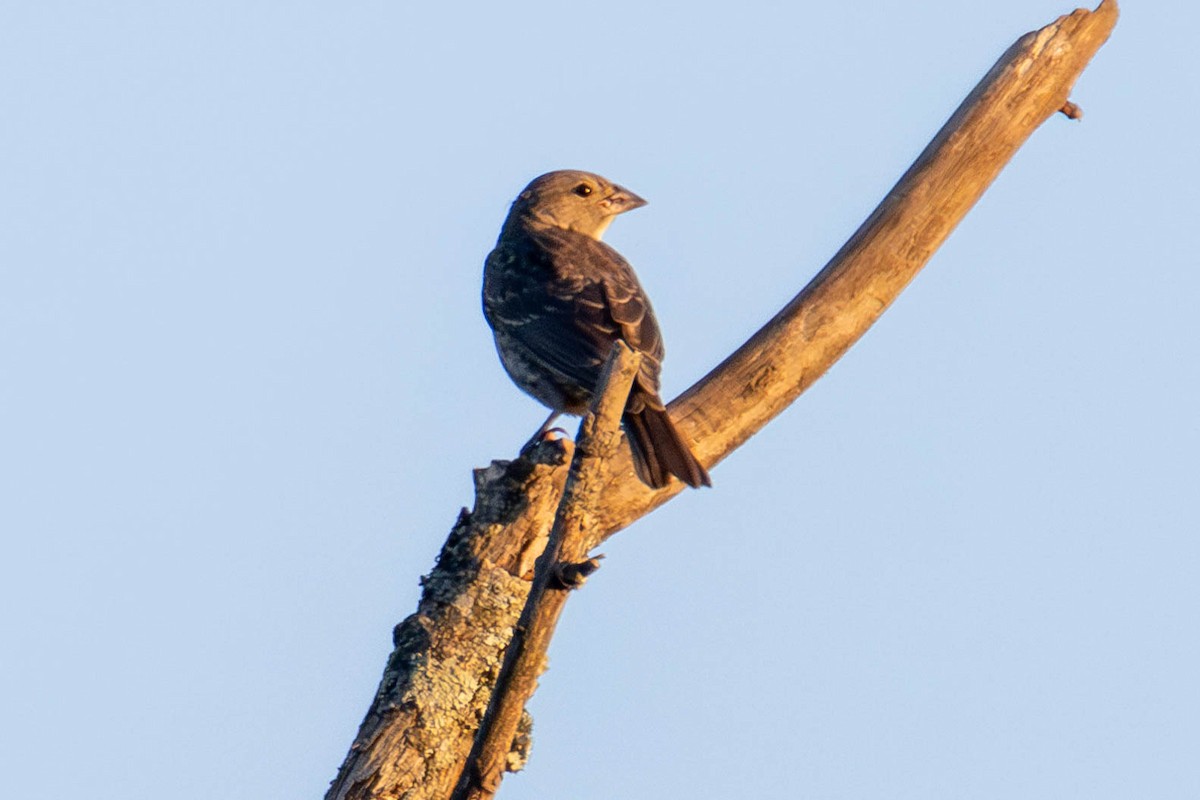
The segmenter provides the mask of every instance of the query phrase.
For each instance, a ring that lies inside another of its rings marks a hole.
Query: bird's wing
[[[581,234],[554,229],[517,244],[519,252],[513,254],[515,262],[522,265],[521,276],[505,280],[506,291],[494,303],[490,313],[506,319],[508,333],[548,367],[572,383],[593,389],[614,341],[621,339],[644,356],[638,384],[653,396],[657,394],[663,348],[661,336],[651,308],[629,264],[611,247]]]
[[[663,340],[653,310],[632,269],[622,257],[610,248],[597,242],[601,246],[610,251],[616,260],[600,284],[608,316],[620,331],[620,336],[631,348],[642,354],[642,363],[637,380],[638,386],[658,404],[659,378],[664,350]]]

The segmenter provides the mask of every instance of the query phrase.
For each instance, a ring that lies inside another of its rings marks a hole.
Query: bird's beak
[[[648,201],[621,186],[615,186],[613,192],[601,201],[599,205],[610,215],[617,215],[646,205]]]

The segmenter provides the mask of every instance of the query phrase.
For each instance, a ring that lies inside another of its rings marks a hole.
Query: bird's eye
[[[593,191],[592,187],[584,182],[573,189],[574,193],[581,197],[588,197]]]

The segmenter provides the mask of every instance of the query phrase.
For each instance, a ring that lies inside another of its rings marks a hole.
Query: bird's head
[[[544,174],[531,182],[514,201],[506,225],[526,223],[531,221],[581,233],[599,240],[615,216],[644,205],[648,202],[630,191],[596,174],[575,170],[561,170]]]

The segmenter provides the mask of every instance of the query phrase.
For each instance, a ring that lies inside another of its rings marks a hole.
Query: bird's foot
[[[529,440],[520,448],[520,456],[526,456],[534,449],[544,442],[551,441],[557,441],[561,439],[569,439],[569,432],[563,428],[559,427],[554,427],[546,429],[541,429]]]

